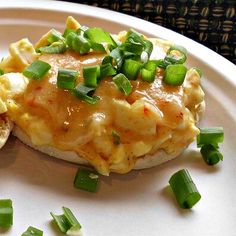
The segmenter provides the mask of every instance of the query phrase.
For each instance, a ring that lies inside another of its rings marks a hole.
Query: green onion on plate
[[[12,200],[8,199],[0,199],[0,227],[4,228],[8,228],[12,226],[13,224],[13,213]]]
[[[66,207],[62,207],[63,211],[64,214],[60,215],[55,215],[54,213],[50,212],[51,216],[52,216],[54,221],[57,225],[62,233],[65,233],[69,235],[78,235],[81,229],[81,225],[80,224],[70,209]]]
[[[40,230],[34,227],[30,226],[27,228],[27,230],[20,236],[43,236],[43,231]]]
[[[218,162],[223,160],[223,156],[215,146],[210,144],[206,144],[202,146],[200,151],[202,155],[203,158],[208,165],[214,165],[218,163]]]
[[[215,146],[218,147],[218,143],[222,143],[224,139],[224,131],[222,127],[207,127],[205,128],[200,128],[200,132],[198,136],[197,137],[197,147],[200,147],[204,145],[205,144],[210,144]]]
[[[75,188],[76,188],[87,191],[92,192],[96,192],[98,187],[99,181],[99,176],[93,171],[86,169],[78,169],[77,173],[74,180],[74,184]]]
[[[189,173],[186,169],[182,169],[171,176],[169,183],[178,203],[179,204],[181,208],[189,209],[193,207],[201,198],[201,196],[196,187]]]

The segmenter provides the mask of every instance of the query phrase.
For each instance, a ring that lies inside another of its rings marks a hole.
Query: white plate
[[[113,174],[109,177],[103,178],[99,191],[95,194],[80,191],[73,188],[73,180],[78,166],[65,162],[51,159],[25,146],[17,140],[11,137],[7,144],[0,152],[0,198],[12,198],[14,205],[14,226],[8,231],[0,231],[4,235],[14,236],[19,235],[30,225],[43,229],[45,235],[61,235],[50,222],[51,218],[49,212],[61,213],[61,206],[71,207],[83,226],[84,235],[90,236],[127,235],[131,236],[150,235],[174,235],[188,236],[210,235],[219,236],[224,235],[231,236],[235,235],[236,203],[236,164],[235,151],[236,129],[236,84],[235,80],[236,68],[232,63],[210,50],[193,41],[173,32],[145,21],[121,14],[101,9],[80,5],[48,1],[8,1],[1,1],[0,12],[0,52],[2,57],[7,54],[7,44],[28,36],[34,42],[51,27],[63,29],[67,15],[73,15],[83,24],[91,26],[100,26],[114,33],[131,27],[141,31],[145,34],[171,40],[186,47],[189,52],[188,65],[202,68],[205,77],[201,80],[206,93],[207,110],[200,126],[223,126],[225,131],[225,141],[221,148],[225,160],[216,167],[208,167],[202,160],[194,144],[182,155],[178,159],[157,167],[142,171],[134,171],[125,175]],[[202,196],[201,201],[191,210],[181,210],[166,187],[170,176],[176,171],[186,167],[190,172]]]

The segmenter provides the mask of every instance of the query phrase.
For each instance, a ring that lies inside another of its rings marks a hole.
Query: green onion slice
[[[156,70],[148,70],[144,68],[142,68],[141,71],[141,77],[143,81],[145,81],[149,82],[149,83],[154,81],[155,80]]]
[[[85,54],[89,52],[91,47],[91,45],[89,41],[87,39],[80,35],[75,35],[77,36],[73,38],[72,45],[72,49],[76,51],[77,53],[81,54]]]
[[[12,201],[9,199],[0,199],[0,227],[4,228],[8,228],[13,225],[13,212]]]
[[[186,61],[187,57],[187,50],[183,47],[179,45],[172,45],[167,52],[167,54],[164,60],[170,62],[172,64],[182,64]]]
[[[120,139],[120,135],[115,131],[112,131],[113,142],[115,145],[119,145],[121,141]]]
[[[57,82],[57,87],[63,89],[71,90],[75,88],[76,84],[76,80],[78,75],[78,71],[67,69],[58,69]]]
[[[100,77],[100,66],[97,65],[95,66],[84,67],[83,70],[83,74],[84,82],[85,86],[92,87],[97,87],[98,78]]]
[[[132,91],[132,86],[130,82],[126,76],[124,74],[120,73],[113,77],[113,81],[116,85],[120,91],[121,90],[127,97]]]
[[[88,28],[84,33],[84,37],[88,38],[90,40],[95,43],[99,44],[104,43],[110,44],[116,46],[116,44],[114,40],[112,38],[109,33],[105,31],[101,28]]]
[[[142,51],[143,53],[144,46],[140,43],[134,41],[133,42],[131,38],[129,41],[125,42],[120,46],[120,50],[130,52],[134,54],[141,55]]]
[[[75,31],[77,32],[75,33],[82,35],[84,35],[84,32],[90,28],[88,27],[83,25]]]
[[[196,187],[189,173],[186,169],[182,169],[171,176],[169,183],[172,189],[177,201],[181,208],[185,208],[189,209],[191,208],[200,200],[201,196]]]
[[[68,35],[72,32],[76,33],[75,32],[75,30],[73,29],[66,28],[63,34],[64,39],[66,39]]]
[[[215,146],[218,146],[218,143],[222,143],[224,139],[224,132],[222,127],[208,127],[204,128],[200,128],[200,133],[197,137],[197,147],[200,147],[204,145],[205,144],[211,144]]]
[[[148,40],[144,40],[144,51],[148,54],[148,58],[149,58],[153,50],[153,43],[152,42]]]
[[[185,77],[185,76],[187,72],[187,68],[183,65],[179,64],[174,64],[176,65],[169,65],[167,66],[165,71],[163,80],[166,84],[175,86],[179,86],[183,84]]]
[[[53,43],[49,46],[47,46],[41,47],[37,49],[37,52],[39,52],[43,54],[57,54],[64,53],[67,49],[66,44],[63,42],[55,42]]]
[[[91,41],[90,40],[91,48],[92,48],[94,52],[98,52],[105,53],[106,51],[105,47],[103,46],[106,44],[102,45],[104,44],[95,43]]]
[[[43,231],[40,230],[34,227],[30,226],[28,228],[21,236],[43,236]]]
[[[123,57],[124,57],[123,53],[118,46],[116,49],[115,47],[115,49],[111,51],[110,55],[107,57],[105,57],[104,60],[111,60],[110,58],[112,58],[114,62],[114,66],[118,69],[120,69],[123,63]],[[106,58],[108,58],[109,57],[109,59],[105,59]]]
[[[4,74],[4,72],[1,68],[0,71],[0,76]]]
[[[183,53],[183,55],[184,53],[186,57],[187,55],[187,49],[180,45],[172,45],[167,52],[168,55],[172,50],[176,50]]]
[[[126,59],[128,60],[125,60],[121,69],[121,72],[130,80],[136,80],[139,74],[140,69],[142,66],[143,65],[139,62],[131,59]]]
[[[41,79],[47,74],[51,67],[48,63],[45,62],[40,60],[36,60],[22,72],[23,75],[30,79],[36,80],[40,80]]]
[[[73,31],[75,30],[68,30],[66,33],[65,39],[66,37],[66,43],[70,49],[74,48],[72,47],[72,43],[75,39],[77,36],[77,34]]]
[[[90,94],[95,91],[95,88],[90,87],[83,85],[85,84],[81,84],[77,86],[73,91],[74,96],[75,96],[80,99],[90,104],[96,104],[99,99],[98,97],[92,97],[88,94]]]
[[[158,63],[156,60],[149,60],[149,61],[144,64],[143,63],[143,68],[144,68],[151,71],[156,71]]]
[[[75,188],[76,188],[87,191],[92,192],[96,192],[98,187],[99,181],[99,176],[93,171],[86,169],[78,169],[77,173],[74,180],[74,184]]]
[[[113,64],[107,63],[106,64],[102,64],[100,67],[100,77],[103,78],[115,75],[117,73],[116,69],[111,65]]]
[[[64,214],[60,215],[56,215],[51,212],[50,213],[54,220],[57,225],[62,233],[66,233],[68,234],[73,231],[74,235],[77,235],[75,234],[76,232],[78,233],[80,232],[81,226],[80,224],[70,209],[66,207],[62,207]]]
[[[200,151],[205,162],[209,165],[214,165],[218,163],[218,162],[223,160],[223,156],[214,145],[208,144],[206,144],[202,146]]]
[[[48,39],[48,42],[51,44],[55,42],[60,41],[64,42],[65,40],[65,39],[60,32],[54,29],[52,29],[51,32],[51,34]]]
[[[142,35],[136,31],[132,29],[131,29],[127,32],[126,37],[125,43],[126,42],[133,42],[138,43],[142,45],[144,45],[144,39]]]
[[[160,60],[155,60],[157,67],[164,69],[167,69],[165,68],[169,65],[171,65],[171,63],[163,59],[158,59]]]
[[[172,64],[183,64],[186,60],[187,58],[185,54],[177,50],[171,50],[169,54],[167,54],[164,60],[170,62]]]

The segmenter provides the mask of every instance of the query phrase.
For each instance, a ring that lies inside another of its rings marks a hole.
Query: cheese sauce
[[[100,98],[97,104],[93,105],[87,103],[73,96],[70,91],[58,89],[56,84],[58,68],[64,68],[73,69],[79,71],[78,83],[83,82],[82,73],[82,67],[100,64],[105,55],[91,53],[85,56],[81,56],[71,51],[62,54],[51,54],[43,55],[38,59],[48,62],[52,67],[48,75],[42,80],[38,81],[32,80],[23,95],[16,98],[17,110],[10,109],[9,113],[14,122],[27,133],[36,145],[51,145],[61,150],[67,150],[74,151],[93,165],[101,174],[109,174],[110,171],[121,173],[125,173],[131,170],[139,157],[147,154],[151,154],[161,148],[170,153],[176,153],[192,141],[198,131],[194,124],[195,122],[191,113],[185,106],[184,101],[184,86],[179,86],[175,87],[166,85],[162,82],[163,70],[157,72],[156,80],[152,83],[148,83],[140,80],[132,81],[133,92],[127,97],[121,92],[117,88],[110,78],[102,80],[96,90],[94,94]],[[114,130],[120,135],[121,145],[114,144],[112,133]],[[42,136],[32,139],[36,133],[44,132],[51,135]],[[39,128],[29,124],[33,121],[38,123]]]

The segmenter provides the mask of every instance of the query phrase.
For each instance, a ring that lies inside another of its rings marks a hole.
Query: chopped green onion
[[[167,69],[165,68],[169,65],[171,65],[171,63],[163,59],[158,59],[160,60],[156,60],[156,63],[157,67],[164,69]]]
[[[133,42],[138,43],[142,45],[144,45],[144,39],[142,35],[136,31],[132,29],[131,29],[127,32],[126,37],[125,43],[126,42]]]
[[[186,57],[187,56],[187,52],[186,48],[182,47],[184,46],[178,45],[172,45],[167,52],[168,55],[172,50],[176,50],[183,53],[183,55],[184,53]]]
[[[132,86],[130,82],[124,74],[120,73],[113,77],[113,81],[120,90],[127,96],[132,92]]]
[[[186,60],[187,58],[185,54],[180,51],[176,50],[171,50],[166,56],[164,60],[170,62],[172,64],[183,64]]]
[[[82,84],[78,85],[73,91],[74,96],[75,96],[86,102],[90,104],[96,104],[99,99],[98,97],[92,97],[87,94],[91,94],[89,93],[94,92],[95,88],[88,87]]]
[[[66,40],[66,38],[71,32],[75,32],[75,30],[73,29],[66,28],[63,34],[63,36]]]
[[[149,58],[152,52],[153,48],[153,43],[152,42],[148,40],[144,40],[144,51],[148,54],[148,58]]]
[[[176,64],[174,65],[169,65],[167,66],[165,71],[163,80],[166,84],[176,86],[181,86],[184,81],[187,70],[188,69],[184,66],[180,64]]]
[[[53,43],[59,41],[60,41],[64,42],[65,40],[65,39],[60,32],[54,29],[52,29],[51,34],[48,39],[48,42],[52,44]]]
[[[74,184],[75,188],[76,188],[87,191],[92,192],[96,192],[98,187],[99,181],[99,176],[94,172],[87,169],[78,169],[77,173],[74,180]]]
[[[110,64],[113,65],[113,60],[114,60],[112,56],[108,55],[104,57],[102,61],[102,65],[106,64]]]
[[[111,51],[110,55],[107,57],[104,58],[104,59],[104,60],[108,60],[108,59],[105,59],[106,58],[108,58],[109,56],[109,59],[110,61],[110,57],[112,58],[113,58],[115,66],[118,68],[116,69],[120,69],[123,63],[123,53],[118,46],[116,49],[115,47],[115,49]]]
[[[120,140],[120,136],[116,131],[112,131],[113,142],[115,145],[119,145],[121,141]]]
[[[100,66],[96,65],[97,66],[93,66],[85,67],[83,69],[83,74],[84,82],[85,86],[92,87],[97,87],[97,83],[98,79],[100,76]]]
[[[144,68],[151,71],[156,71],[156,70],[158,63],[156,60],[150,60],[144,64],[143,67]]]
[[[41,79],[47,74],[51,67],[48,63],[45,62],[40,60],[36,60],[22,72],[23,75],[30,79],[36,80],[40,80]]]
[[[66,233],[69,229],[70,227],[69,223],[66,218],[64,214],[60,215],[56,215],[51,212],[50,213],[51,215],[58,226],[60,230],[62,233]]]
[[[143,53],[143,48],[144,48],[142,44],[135,42],[131,40],[127,42],[124,42],[120,47],[120,48],[123,52],[124,51],[130,52],[138,55],[141,55],[142,51]]]
[[[167,52],[167,54],[164,60],[170,62],[172,64],[182,64],[186,61],[187,57],[187,50],[183,47],[179,45],[172,45]]]
[[[149,83],[154,81],[155,79],[156,71],[154,70],[148,70],[144,68],[142,68],[141,71],[141,77],[143,81],[145,81],[149,82]]]
[[[62,207],[64,212],[64,214],[69,223],[70,227],[71,226],[69,230],[68,229],[67,233],[69,236],[68,231],[79,231],[81,229],[81,225],[80,224],[70,209],[65,207]]]
[[[100,77],[103,78],[115,75],[117,72],[115,68],[109,63],[105,63],[107,64],[102,64],[100,67]]]
[[[130,80],[136,80],[139,74],[140,69],[142,65],[140,62],[135,61],[131,59],[126,59],[128,60],[125,60],[121,69],[121,72]]]
[[[13,225],[13,212],[12,201],[9,199],[0,199],[0,227],[4,228],[8,228]]]
[[[76,84],[76,80],[78,75],[78,71],[66,69],[60,69],[58,70],[57,81],[57,86],[58,88],[71,90],[75,88]]]
[[[186,169],[182,169],[171,176],[169,183],[175,196],[177,201],[179,204],[181,208],[187,208],[187,209],[191,208],[200,200],[201,196],[198,191],[189,173]]]
[[[109,33],[100,28],[91,28],[87,29],[84,33],[84,37],[88,38],[90,40],[95,43],[99,44],[104,43],[110,44],[116,46],[115,44],[116,44],[112,38]]]
[[[4,72],[1,68],[0,71],[0,76],[4,74]]]
[[[93,43],[95,42],[90,41],[91,47],[93,50],[93,51],[98,52],[100,52],[105,53],[106,51],[105,46],[104,48],[103,44]]]
[[[68,234],[73,232],[74,234],[75,235],[76,235],[75,233],[79,233],[81,228],[81,226],[80,224],[69,208],[63,207],[62,207],[64,214],[60,215],[56,215],[51,212],[50,213],[54,220],[57,225],[62,233],[64,233]]]
[[[202,146],[200,151],[202,155],[203,158],[208,165],[213,165],[217,164],[221,159],[221,161],[223,160],[223,156],[214,145],[208,144],[206,144]]]
[[[224,132],[222,127],[209,127],[205,128],[200,128],[200,133],[197,137],[197,147],[200,147],[204,145],[205,144],[211,144],[215,146],[218,146],[218,143],[222,143],[224,139]]]
[[[43,231],[40,230],[34,227],[31,226],[29,227],[28,228],[21,236],[43,236]]]
[[[67,32],[65,37],[66,39],[66,43],[71,50],[73,48],[72,44],[75,39],[77,36],[77,34],[73,31],[75,30],[68,30],[68,32]]]
[[[87,39],[80,35],[75,35],[77,36],[73,38],[72,45],[73,51],[74,49],[77,53],[81,54],[85,54],[89,52],[91,47],[91,45],[89,41]]]
[[[82,35],[84,35],[84,32],[89,29],[89,27],[82,25],[84,26],[82,26],[76,30],[76,33]]]
[[[66,44],[63,42],[56,42],[52,43],[50,46],[46,46],[38,48],[37,51],[43,54],[57,54],[64,53],[67,49]]]

